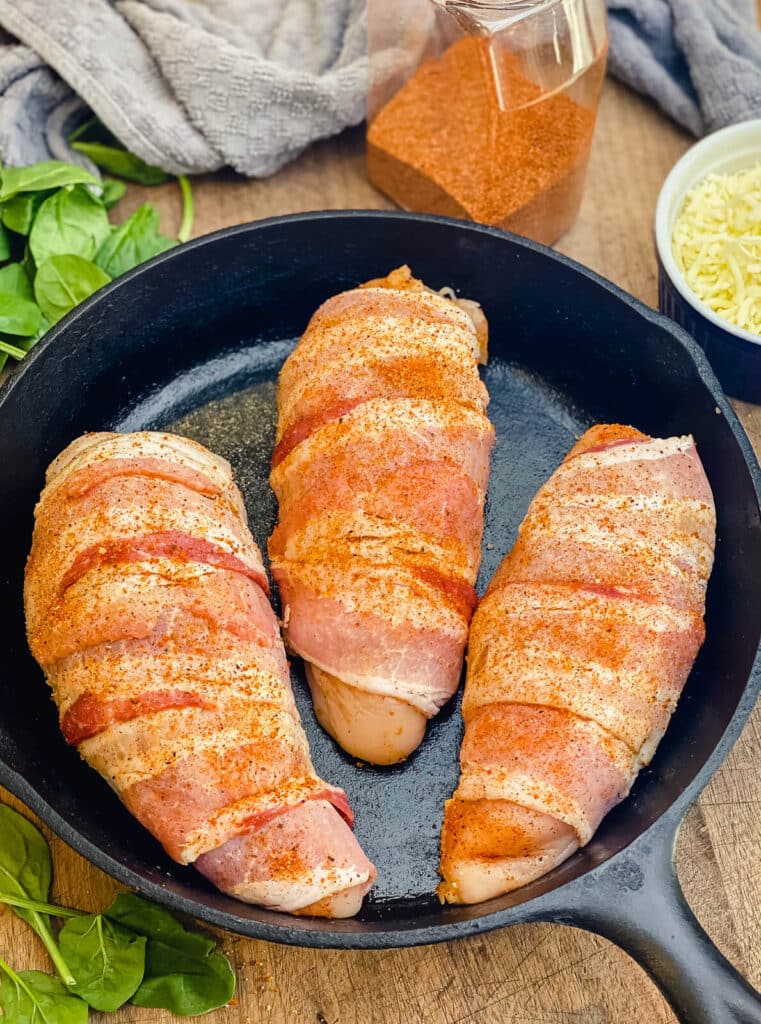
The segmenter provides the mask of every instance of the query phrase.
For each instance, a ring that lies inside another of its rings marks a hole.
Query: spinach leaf
[[[46,902],[52,878],[52,862],[48,844],[41,832],[23,816],[6,804],[0,804],[0,833],[2,840],[0,847],[0,892]],[[27,912],[19,911],[19,916],[28,921]]]
[[[234,995],[235,987],[235,976],[226,957],[218,953],[212,953],[199,961],[191,968],[156,976],[147,975],[131,1001],[136,1005],[149,1008],[165,1008],[180,1016],[191,1016],[204,1014],[214,1009],[227,1005]]]
[[[52,876],[52,864],[49,846],[41,832],[24,817],[6,804],[0,804],[0,893],[47,902]],[[35,911],[15,908],[15,913],[32,926],[43,942],[62,979],[66,984],[73,983],[74,979],[53,938],[48,917]]]
[[[79,256],[66,254],[51,256],[40,265],[34,280],[34,291],[36,300],[44,316],[53,324],[59,320],[73,308],[110,281],[110,277],[99,267]]]
[[[36,273],[36,266],[29,247],[28,242],[27,242],[21,262],[23,268],[32,282]]]
[[[126,194],[125,182],[107,178],[102,182],[79,166],[51,160],[23,168],[0,168],[0,263],[11,259],[18,261],[0,269],[0,371],[9,356],[17,359],[32,348],[51,326],[78,304],[110,280],[178,244],[161,233],[158,211],[150,204],[144,204],[123,225],[111,227],[107,212]],[[76,131],[73,145],[124,177],[144,183],[158,183],[170,177],[127,151],[95,117]],[[183,211],[177,241],[186,241],[191,234],[194,213],[192,189],[186,177],[177,178],[182,193]],[[22,257],[16,252],[24,243],[17,235],[28,236]]]
[[[126,892],[118,894],[111,906],[103,912],[106,917],[150,939],[147,951],[146,969],[154,973],[162,973],[178,965],[178,956],[194,961],[207,955],[215,948],[215,940],[198,932],[190,932],[165,909],[133,893]]]
[[[106,131],[96,116],[92,116],[84,121],[76,128],[72,131],[68,137],[68,143],[70,144],[85,135],[91,133],[92,130],[100,128],[102,131]]]
[[[18,194],[2,204],[2,222],[9,229],[24,236],[29,233],[37,211],[44,200],[51,194],[49,190]]]
[[[117,1010],[134,994],[142,982],[144,971],[146,938],[124,928],[99,914],[73,918],[66,923],[59,934],[59,947],[76,979],[76,984],[70,987],[71,992],[79,996],[95,1009],[102,1011]]]
[[[44,914],[48,914],[55,917],[67,918],[84,917],[89,916],[86,912],[62,906],[14,896],[4,892],[0,892],[0,902],[14,908],[20,908],[30,910],[36,910]]]
[[[13,293],[0,290],[0,332],[21,336],[27,336],[34,335],[39,328],[41,317],[40,310],[36,303],[20,297]]]
[[[40,320],[40,324],[36,333],[29,337],[19,340],[18,345],[27,352],[42,338],[52,325],[42,314]]]
[[[134,894],[122,893],[104,915],[137,933],[147,937],[145,977],[131,1001],[137,1005],[154,1008],[167,1008],[180,1015],[201,1014],[228,1003],[234,993],[235,976],[225,956],[213,952],[215,945],[214,939],[187,930],[167,911]]]
[[[20,262],[10,263],[0,269],[0,296],[4,293],[11,295],[16,299],[25,300],[36,306],[31,278],[26,266],[30,266],[32,275],[34,274],[33,260],[29,257],[27,264]],[[38,326],[35,331],[27,336],[13,335],[0,331],[0,371],[4,368],[9,355],[20,360],[44,335],[51,326],[50,322],[43,316],[40,311]],[[0,298],[0,316],[4,310],[3,298]],[[0,888],[0,903],[3,899],[3,893]]]
[[[181,224],[177,234],[177,241],[183,243],[189,240],[192,229],[194,217],[194,204],[192,191],[190,183],[188,179],[185,175],[180,175],[177,180],[181,191],[183,206],[183,210]]]
[[[169,179],[169,175],[161,169],[148,164],[140,158],[118,145],[109,145],[98,142],[87,142],[78,140],[71,143],[72,148],[90,158],[99,168],[124,179],[145,185],[160,185]]]
[[[31,281],[22,264],[17,262],[8,264],[0,269],[0,291],[12,294],[26,300],[33,301],[33,290]]]
[[[146,203],[141,206],[130,218],[111,232],[98,251],[94,261],[112,278],[116,277],[177,244],[173,241],[159,232],[159,215],[155,207]]]
[[[2,183],[0,187],[0,203],[20,193],[56,188],[72,184],[88,184],[99,185],[99,181],[91,174],[79,166],[54,160],[40,162],[26,167],[6,167],[1,171]]]
[[[33,335],[26,337],[19,337],[9,334],[0,333],[0,370],[4,367],[9,356],[19,361],[30,351],[45,334],[51,326],[47,320],[41,316],[40,325]],[[55,914],[56,910],[54,906],[28,901],[17,900],[0,891],[0,903],[5,902],[12,906],[38,910],[43,913]]]
[[[34,220],[29,237],[29,245],[33,258],[39,267],[49,256],[61,254],[73,254],[90,261],[108,234],[110,228],[106,211],[101,202],[82,186],[73,186],[59,190],[43,202]]]
[[[4,336],[0,335],[0,352],[4,358],[3,359],[0,368],[5,365],[8,355],[17,360],[21,360],[26,353],[26,350],[15,344],[10,340],[11,336],[9,335]]]
[[[0,973],[6,976],[0,987],[0,1006],[3,1024],[86,1024],[88,1017],[88,1005],[77,997],[70,994],[59,979],[38,971],[24,971],[17,973],[0,959]]]
[[[106,178],[103,182],[101,200],[106,209],[109,210],[119,202],[126,192],[126,186],[124,182],[111,178]]]

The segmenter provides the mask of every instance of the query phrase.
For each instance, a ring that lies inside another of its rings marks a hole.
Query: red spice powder
[[[541,87],[521,73],[517,56],[506,49],[494,51],[505,109],[500,106],[488,40],[470,36],[451,45],[439,59],[426,60],[377,115],[368,129],[368,171],[371,181],[404,208],[470,219],[501,226],[550,244],[571,225],[578,209],[595,122],[595,112],[560,92],[544,96]],[[582,91],[595,100],[604,71],[604,51],[583,75]]]

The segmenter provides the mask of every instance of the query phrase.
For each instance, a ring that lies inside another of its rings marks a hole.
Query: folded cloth
[[[8,164],[25,164],[52,157],[81,160],[67,145],[67,136],[90,108],[130,151],[172,173],[198,173],[229,165],[250,176],[268,176],[314,141],[363,120],[367,74],[365,0],[45,0],[0,0],[0,27],[15,38],[0,33],[0,156]],[[607,0],[611,15],[610,71],[636,89],[654,98],[669,115],[696,134],[761,114],[761,35],[754,23],[754,0]]]
[[[609,72],[635,89],[653,98],[668,115],[697,136],[739,121],[761,116],[761,33],[758,28],[755,0],[607,0],[610,17],[610,39]]]
[[[364,0],[73,0],[0,0],[0,26],[25,45],[0,42],[0,157],[9,164],[24,164],[51,157],[73,159],[65,140],[87,105],[128,149],[148,162],[174,173],[198,173],[229,165],[245,175],[260,176],[271,174],[315,140],[360,122],[364,116],[367,73]]]

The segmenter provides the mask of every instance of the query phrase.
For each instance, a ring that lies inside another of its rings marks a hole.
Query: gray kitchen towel
[[[314,141],[363,120],[367,77],[364,0],[0,0],[0,26],[23,44],[0,45],[0,157],[9,164],[24,164],[49,157],[72,158],[64,141],[86,104],[132,153],[171,172],[199,173],[228,165],[253,177],[269,175]],[[77,95],[82,102],[79,111],[71,102]]]
[[[134,154],[173,173],[197,173],[230,165],[245,175],[264,176],[272,173],[316,139],[336,133],[364,117],[367,68],[365,53],[365,0],[0,0],[0,157],[9,164],[23,164],[50,157],[73,158],[65,140],[88,106]],[[755,26],[754,0],[607,0],[611,15],[611,72],[636,89],[654,98],[669,115],[697,135],[734,121],[761,115],[761,34]]]
[[[654,99],[664,111],[685,128],[698,136],[736,122],[761,116],[761,33],[758,28],[755,0],[608,0],[610,27],[609,71],[630,86]]]

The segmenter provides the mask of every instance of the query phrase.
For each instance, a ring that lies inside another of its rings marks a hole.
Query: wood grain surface
[[[627,1024],[663,1024],[677,1020],[655,987],[635,963],[607,941],[571,928],[543,924],[523,926],[452,944],[383,952],[315,951],[281,947],[230,935],[219,936],[239,975],[236,1003],[207,1017],[209,1024],[411,1024]],[[690,142],[650,105],[614,83],[606,83],[583,207],[577,223],[557,247],[651,304],[657,303],[652,221],[657,195],[666,173]],[[736,747],[687,818],[678,842],[679,873],[691,906],[722,951],[756,986],[761,986],[761,873],[758,869],[761,840],[761,712],[755,712]],[[272,179],[255,183],[224,173],[195,182],[196,234],[274,214],[324,208],[389,206],[363,177],[363,132],[358,129],[316,146]],[[100,909],[119,887],[45,830],[51,839],[56,870],[54,888],[56,901]],[[51,969],[42,948],[30,930],[6,909],[0,909],[0,950],[15,968]],[[147,196],[159,205],[167,232],[176,229],[181,211],[175,186],[154,189],[131,189],[119,212],[125,216]],[[173,1015],[128,1006],[107,1019],[115,1024],[171,1021]],[[738,410],[757,451],[761,450],[761,408],[738,404]]]

